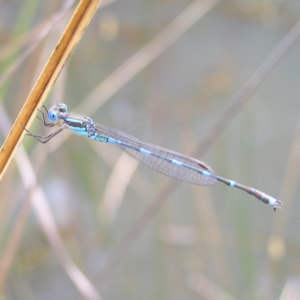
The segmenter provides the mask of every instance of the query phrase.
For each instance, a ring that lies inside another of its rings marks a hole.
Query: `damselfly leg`
[[[42,116],[42,117],[41,119],[38,115],[36,116],[37,118],[38,119],[45,125],[43,126],[52,127],[56,125],[56,123],[48,123],[46,122],[45,113],[43,112],[39,109],[37,109],[39,113],[40,112]],[[46,113],[46,115],[48,115],[48,111],[46,107],[43,104],[42,108],[43,107]]]
[[[56,131],[46,136],[38,135],[32,133],[21,124],[21,125],[24,129],[26,131],[26,135],[30,136],[42,143],[46,143],[60,132],[64,129],[63,127]],[[41,112],[42,117],[41,117],[37,115],[36,118],[40,120],[44,125],[45,126],[49,127],[53,127],[57,125],[57,123],[55,122],[51,123],[47,123],[46,120],[45,113],[48,117],[48,112],[47,108],[43,105],[42,107],[44,108],[45,112],[42,111],[39,109],[37,109],[40,114]]]
[[[61,128],[55,132],[54,132],[47,136],[37,135],[36,135],[32,133],[28,130],[22,125],[24,129],[27,133],[27,134],[25,135],[30,136],[34,138],[40,142],[42,143],[46,143],[59,133],[65,128]]]

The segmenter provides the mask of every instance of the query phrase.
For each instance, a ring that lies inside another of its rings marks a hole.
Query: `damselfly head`
[[[59,119],[61,114],[63,114],[67,113],[67,108],[66,104],[62,103],[59,103],[52,109],[48,112],[48,119],[54,122],[55,122]]]

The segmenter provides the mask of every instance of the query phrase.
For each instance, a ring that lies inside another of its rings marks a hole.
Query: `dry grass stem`
[[[0,151],[0,178],[2,177],[6,169],[25,133],[21,124],[26,127],[30,125],[34,118],[36,113],[36,109],[44,102],[57,78],[68,58],[80,39],[98,7],[100,0],[94,0],[90,1],[86,0],[82,0],[79,4],[62,36],[54,50],[46,65],[27,99],[12,128]]]

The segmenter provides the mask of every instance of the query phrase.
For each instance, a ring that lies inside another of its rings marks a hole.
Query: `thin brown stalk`
[[[27,99],[0,151],[0,179],[3,175],[17,148],[25,134],[22,126],[30,126],[36,114],[36,109],[44,102],[57,78],[68,58],[80,39],[93,16],[101,0],[82,0],[78,5],[71,19],[51,56]]]

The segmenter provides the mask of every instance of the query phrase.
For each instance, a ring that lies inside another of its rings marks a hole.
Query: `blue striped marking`
[[[274,198],[269,196],[269,205],[274,206],[277,202],[278,201]]]
[[[209,177],[213,176],[212,175],[210,172],[206,171],[202,171],[202,175]]]
[[[108,138],[101,135],[96,132],[94,135],[90,136],[90,138],[101,142],[108,142]]]
[[[85,128],[73,128],[73,126],[69,126],[69,129],[73,131],[75,133],[82,136],[89,137],[89,134]]]
[[[107,142],[109,143],[116,144],[120,144],[121,142],[115,139],[109,137],[108,139],[107,137]]]
[[[179,165],[183,165],[183,163],[174,159],[171,159],[171,162],[174,164]]]
[[[144,154],[150,155],[153,153],[145,149],[141,148],[139,148],[139,151]]]
[[[73,131],[78,134],[86,136],[87,134],[88,136],[88,133],[85,127],[76,127],[69,125],[69,129]]]

